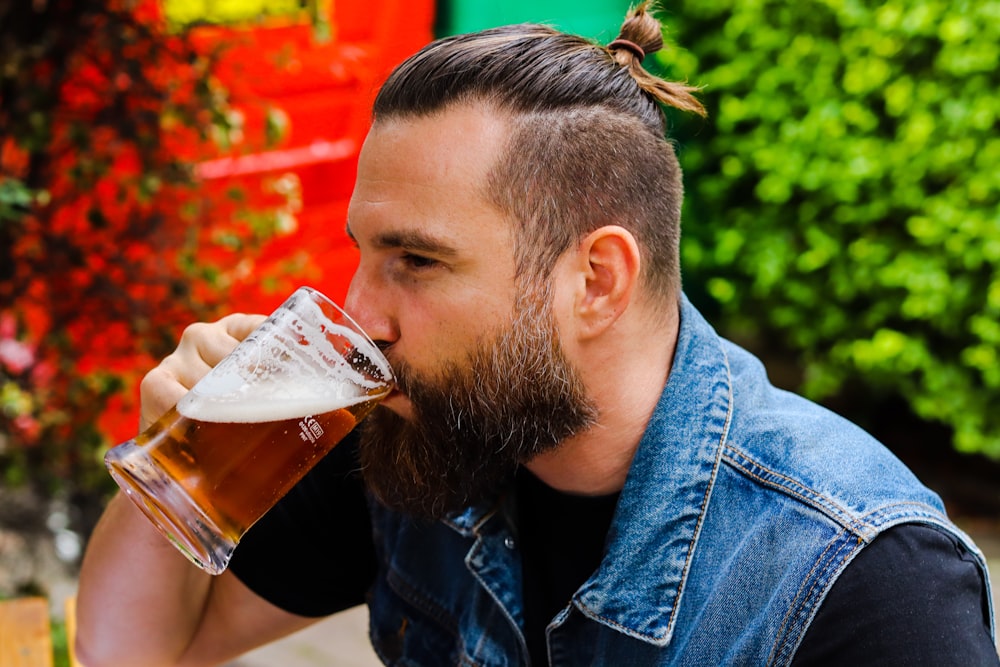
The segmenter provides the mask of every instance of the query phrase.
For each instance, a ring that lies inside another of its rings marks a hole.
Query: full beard
[[[465,364],[449,363],[436,370],[433,377],[424,377],[400,363],[395,369],[399,386],[413,404],[413,420],[406,420],[380,406],[362,424],[359,457],[367,486],[382,504],[414,516],[437,519],[493,498],[509,480],[519,465],[558,446],[562,441],[596,424],[597,409],[587,396],[581,378],[563,354],[547,298],[537,295],[519,299],[513,320],[493,335],[482,339],[469,354]]]

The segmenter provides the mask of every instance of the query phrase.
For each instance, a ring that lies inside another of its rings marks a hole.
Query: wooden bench
[[[40,597],[27,597],[0,601],[0,667],[54,667],[54,658],[48,600]],[[68,598],[65,609],[68,664],[72,667],[83,667],[76,661],[73,651],[73,644],[75,636],[75,598]]]

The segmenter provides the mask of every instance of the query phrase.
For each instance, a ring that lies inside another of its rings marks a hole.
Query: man
[[[361,155],[347,225],[361,258],[345,305],[388,356],[399,376],[399,388],[245,537],[227,572],[213,579],[190,565],[121,497],[114,498],[89,544],[79,587],[79,651],[86,665],[215,665],[335,611],[368,601],[373,645],[387,665],[997,664],[984,559],[969,539],[948,521],[939,500],[880,445],[851,424],[802,399],[772,388],[756,359],[717,336],[681,293],[678,257],[681,175],[658,103],[699,112],[690,88],[650,77],[640,61],[662,45],[659,24],[639,6],[607,49],[539,26],[514,26],[435,42],[400,66],[377,96],[373,127]],[[143,381],[143,420],[155,419],[260,320],[235,315],[187,330],[176,351]]]

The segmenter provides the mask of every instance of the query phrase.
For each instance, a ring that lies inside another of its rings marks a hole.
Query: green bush
[[[860,383],[906,399],[917,416],[952,427],[956,449],[1000,458],[1000,91],[1000,0],[679,0],[665,14],[670,40],[681,46],[660,56],[669,73],[701,86],[710,117],[705,121],[676,118],[675,125],[688,191],[683,252],[687,289],[714,311],[723,334],[791,349],[803,369],[798,388],[816,399],[829,399]]]

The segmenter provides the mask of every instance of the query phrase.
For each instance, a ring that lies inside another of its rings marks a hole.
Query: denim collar
[[[718,335],[682,294],[679,336],[670,375],[632,462],[608,536],[608,551],[596,573],[577,591],[572,603],[585,615],[617,631],[660,646],[669,643],[690,564],[719,463],[731,416],[731,388],[728,362]],[[473,506],[444,520],[452,529],[469,538],[499,511],[497,503]]]
[[[686,298],[682,296],[680,333],[668,381],[635,455],[608,535],[608,551],[598,571],[574,595],[574,603],[583,614],[620,632],[660,646],[670,643],[686,580],[719,464],[731,417],[732,393],[728,361],[717,334]]]

